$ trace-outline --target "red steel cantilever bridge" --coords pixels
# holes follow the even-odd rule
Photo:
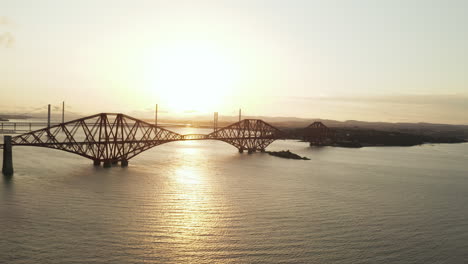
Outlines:
[[[95,165],[102,163],[107,167],[120,161],[122,166],[128,166],[128,160],[149,149],[168,142],[190,140],[220,140],[232,145],[241,152],[246,151],[250,153],[257,151],[264,151],[267,146],[277,139],[284,138],[283,132],[262,120],[254,119],[245,119],[223,128],[217,129],[209,134],[193,134],[183,135],[126,115],[118,113],[102,113],[67,122],[22,134],[11,138],[11,146],[33,146],[51,148],[73,153],[93,160]]]

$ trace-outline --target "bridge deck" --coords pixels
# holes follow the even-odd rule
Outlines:
[[[123,161],[126,165],[129,159],[153,147],[169,142],[195,140],[218,140],[223,141],[235,147],[241,152],[245,151],[252,152],[264,149],[275,140],[285,138],[285,134],[280,130],[261,120],[255,119],[245,119],[225,127],[217,129],[209,134],[187,134],[183,135],[141,120],[122,114],[99,113],[91,116],[53,125],[11,137],[11,146],[32,146],[52,148],[76,154],[91,159],[96,162]],[[328,132],[326,127],[322,124],[314,124],[311,129],[310,134],[314,136]],[[31,129],[38,124],[32,122],[21,124]],[[12,127],[17,131],[18,125]],[[4,145],[0,143],[0,149]]]
[[[142,152],[161,144],[177,141],[200,140],[220,140],[230,144],[242,151],[247,150],[251,152],[258,150],[264,150],[271,142],[282,137],[283,133],[276,128],[261,120],[253,119],[245,119],[226,127],[218,129],[209,134],[189,134],[183,135],[141,120],[122,114],[101,113],[39,129],[12,137],[12,146],[34,146],[51,148],[73,153],[91,159],[96,162],[121,160],[126,161]],[[35,124],[31,122],[21,124],[32,129]],[[18,130],[19,126],[13,124],[13,129]]]

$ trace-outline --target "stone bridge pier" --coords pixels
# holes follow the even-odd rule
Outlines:
[[[12,137],[10,136],[4,136],[3,155],[3,161],[2,172],[5,176],[9,176],[13,175],[14,170],[13,169],[12,150]]]

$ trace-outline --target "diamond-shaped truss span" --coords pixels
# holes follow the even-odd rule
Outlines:
[[[182,135],[140,120],[122,114],[108,113],[102,113],[22,134],[12,138],[12,145],[46,147],[70,152],[94,160],[96,164],[109,162],[126,161],[148,149],[165,143],[184,140],[220,140],[228,143],[238,148],[240,152],[247,150],[251,152],[264,149],[275,140],[283,137],[283,132],[261,120],[247,119],[218,130],[208,135],[196,134]]]
[[[182,135],[170,131],[131,117],[121,114],[116,114],[103,113],[83,118],[23,134],[12,138],[12,145],[37,146],[57,149],[77,154],[95,161],[119,161],[127,160],[153,147],[164,143],[181,140]]]
[[[321,122],[315,122],[305,128],[304,135],[304,140],[310,142],[311,145],[321,145],[325,144],[328,140],[332,140],[334,137],[334,132],[326,126]]]
[[[240,152],[247,150],[250,152],[254,152],[258,150],[264,151],[265,148],[274,141],[283,137],[283,133],[278,129],[261,120],[253,119],[245,119],[238,122],[218,130],[208,135],[208,139],[215,139],[223,141],[232,145],[239,149]]]

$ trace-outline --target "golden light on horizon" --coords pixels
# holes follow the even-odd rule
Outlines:
[[[189,111],[206,112],[211,112],[222,106],[230,95],[234,92],[239,81],[239,71],[228,53],[215,46],[201,43],[185,42],[183,44],[173,45],[155,50],[153,54],[148,54],[145,65],[145,81],[146,89],[151,96],[160,103],[166,105],[171,112],[185,112]]]

